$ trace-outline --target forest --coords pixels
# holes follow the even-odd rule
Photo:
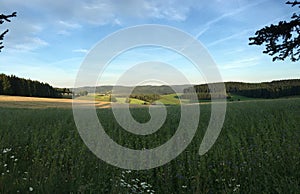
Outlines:
[[[48,84],[46,83],[42,83],[38,81],[33,81],[29,79],[19,78],[13,75],[9,76],[4,74],[0,74],[0,95],[8,95],[19,96],[40,97],[62,97],[62,95],[65,90],[59,90],[54,88]]]
[[[235,94],[247,97],[254,98],[266,98],[268,99],[273,98],[277,98],[291,96],[300,95],[300,79],[292,79],[290,80],[281,80],[269,82],[255,83],[232,82],[225,82],[226,91],[227,95],[227,98],[230,98],[230,94]],[[203,84],[201,85],[197,85],[192,88],[188,88],[184,89],[184,95],[181,97],[188,97],[189,93],[191,93],[192,89],[195,89],[199,99],[210,99],[209,91],[210,92],[209,88],[207,84]],[[220,84],[219,82],[215,84]]]

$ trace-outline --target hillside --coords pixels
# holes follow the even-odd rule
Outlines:
[[[175,91],[180,92],[178,93],[183,93],[184,89],[185,89],[191,85],[176,85],[168,86],[164,85],[158,86],[148,85],[132,87],[133,86],[114,86],[110,85],[104,86],[98,86],[96,87],[96,91],[94,91],[95,87],[88,87],[90,86],[85,87],[75,88],[75,93],[79,93],[81,91],[86,91],[89,93],[101,93],[99,94],[111,93],[112,90],[114,90],[114,93],[120,95],[128,93],[132,90],[132,94],[156,94],[163,95],[176,93]]]
[[[233,94],[243,96],[251,98],[277,98],[289,96],[293,96],[300,95],[300,79],[291,79],[289,80],[280,80],[268,82],[256,83],[233,82],[225,82],[226,92],[229,98],[231,94]],[[207,84],[200,84],[202,85],[198,85],[194,86],[195,91],[202,96],[209,98],[209,88]],[[185,88],[184,91],[185,95],[189,94],[192,90],[192,88]],[[219,83],[214,83],[217,84],[221,84]]]

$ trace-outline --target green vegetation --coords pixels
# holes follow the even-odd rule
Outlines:
[[[230,99],[230,95],[237,95],[246,97],[251,98],[262,98],[266,99],[300,95],[300,79],[295,79],[293,80],[282,80],[269,82],[257,83],[230,82],[224,82],[226,89],[226,93],[231,94],[226,97]],[[188,98],[191,91],[195,91],[198,95],[198,99],[202,100],[206,100],[210,98],[210,92],[209,88],[207,84],[203,84],[201,85],[197,85],[192,88],[185,88],[183,98]],[[220,84],[219,82],[214,84]]]
[[[94,99],[95,97],[95,100],[97,100],[105,102],[109,102],[110,100],[110,95],[95,95]]]
[[[137,99],[150,103],[150,104],[160,99],[161,98],[160,95],[156,94],[131,94],[130,97],[131,98]]]
[[[41,97],[62,97],[61,93],[48,84],[46,83],[42,83],[37,81],[33,81],[28,79],[19,78],[15,76],[8,76],[4,74],[0,74],[0,95],[9,95],[20,96]]]
[[[246,101],[242,103],[229,103],[225,122],[221,133],[217,141],[210,151],[203,156],[198,155],[199,146],[210,117],[210,104],[201,105],[201,121],[195,137],[186,150],[170,163],[154,169],[141,171],[134,171],[118,169],[101,161],[88,150],[79,136],[74,123],[71,109],[41,109],[1,108],[0,137],[0,193],[29,193],[32,189],[34,193],[152,193],[276,193],[298,193],[300,189],[300,154],[299,150],[300,144],[300,98],[259,101]],[[167,119],[161,129],[153,134],[142,137],[133,135],[123,130],[114,119],[111,109],[98,109],[99,119],[109,135],[121,145],[136,149],[153,148],[165,142],[175,133],[180,117],[180,106],[171,106],[167,108],[168,114]],[[136,119],[142,122],[149,120],[148,107],[143,108],[132,108],[131,112]]]
[[[133,98],[130,98],[130,104],[135,104],[142,105],[146,103],[145,101]]]
[[[169,94],[167,95],[162,95],[160,99],[158,101],[164,104],[169,105],[175,105],[180,104],[180,101],[177,95],[175,94]]]
[[[280,60],[284,61],[286,58],[290,57],[290,60],[293,62],[300,60],[300,34],[299,30],[300,24],[300,16],[299,11],[292,14],[290,21],[281,21],[277,24],[272,24],[261,29],[255,32],[255,37],[250,37],[249,40],[250,40],[249,45],[265,45],[265,49],[262,53],[268,54],[273,57],[273,61]],[[295,6],[300,5],[300,1],[295,0],[293,1],[288,1],[285,3],[290,5]]]
[[[251,98],[235,94],[229,94],[230,98],[229,97],[228,101],[241,101],[256,100],[261,100],[258,98]]]

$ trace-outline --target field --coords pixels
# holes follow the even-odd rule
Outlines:
[[[31,97],[11,96],[6,96],[0,95],[0,107],[19,108],[48,108],[72,108],[72,99],[52,98],[45,98]],[[105,108],[110,107],[110,103],[108,102],[96,101],[95,103],[89,99],[83,99],[79,102],[86,104],[94,105],[99,108]]]
[[[61,106],[55,105],[42,108],[43,103],[38,106],[32,101],[14,103],[10,101],[0,103],[0,113],[1,117],[0,128],[0,193],[128,193],[299,193],[300,189],[300,98],[274,100],[233,102],[228,103],[226,118],[221,134],[212,149],[203,156],[198,156],[198,150],[210,116],[210,104],[200,104],[201,114],[200,123],[197,133],[188,148],[175,159],[166,165],[150,170],[137,171],[125,170],[114,167],[102,161],[92,154],[82,141],[75,126],[70,104]],[[174,133],[180,119],[180,106],[167,106],[168,117],[161,129],[154,134],[143,137],[135,136],[126,132],[114,121],[111,109],[98,109],[99,119],[110,136],[121,145],[136,149],[153,148],[168,140]],[[148,107],[132,108],[131,112],[135,119],[144,122],[149,120]]]

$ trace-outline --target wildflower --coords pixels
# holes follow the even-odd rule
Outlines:
[[[33,190],[33,188],[31,187],[29,187],[29,191],[32,192]]]
[[[2,153],[7,153],[11,151],[13,149],[9,148],[5,148],[5,150],[4,148]]]

